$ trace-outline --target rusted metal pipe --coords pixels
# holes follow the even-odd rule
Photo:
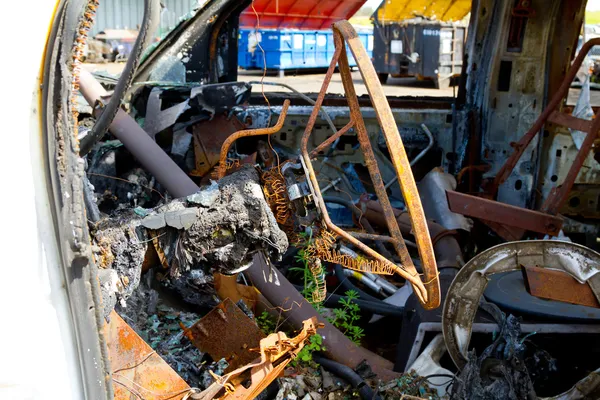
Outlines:
[[[427,221],[430,236],[434,239],[433,246],[438,268],[446,268],[450,267],[459,268],[463,257],[461,248],[454,234],[439,224],[432,221]],[[381,210],[381,205],[376,201],[371,200],[364,203],[362,209],[364,218],[374,224],[380,226],[386,226],[386,222]],[[395,217],[403,234],[412,234],[412,227],[410,217],[408,213],[394,208]]]
[[[283,104],[282,109],[276,124],[272,127],[241,130],[234,133],[225,140],[221,148],[219,164],[217,168],[218,178],[220,179],[225,176],[227,168],[226,164],[227,160],[227,155],[232,144],[240,138],[245,137],[268,135],[276,134],[283,126],[290,103],[290,102],[287,98]]]
[[[165,187],[172,196],[177,198],[187,196],[197,192],[199,188],[190,178],[127,113],[119,109],[109,128],[110,132],[121,141],[140,163],[147,170]],[[89,71],[81,69],[79,85],[80,91],[90,106],[94,107],[95,102],[109,94]]]
[[[323,337],[323,341],[328,357],[353,369],[365,359],[379,378],[385,381],[395,378],[399,375],[392,371],[393,363],[355,344],[336,328],[324,319],[315,309],[296,289],[275,267],[266,264],[264,256],[257,254],[253,260],[253,265],[243,273],[269,302],[285,317],[284,319],[296,328],[302,328],[302,321],[316,316],[325,326],[318,331]],[[267,278],[272,273],[277,273],[277,279],[272,281]]]

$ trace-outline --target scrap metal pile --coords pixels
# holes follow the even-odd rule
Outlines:
[[[590,343],[589,335],[599,334],[600,254],[580,244],[541,238],[559,236],[563,222],[560,211],[600,129],[600,121],[584,121],[560,112],[558,108],[584,56],[577,57],[564,83],[484,191],[472,194],[457,192],[457,178],[445,171],[436,155],[443,144],[444,114],[421,119],[390,108],[369,58],[350,23],[343,21],[334,24],[335,54],[313,106],[295,106],[288,98],[279,105],[252,105],[250,84],[237,83],[170,85],[147,82],[134,90],[127,112],[120,108],[123,88],[115,87],[116,107],[104,103],[108,92],[88,73],[81,71],[77,88],[93,108],[93,115],[80,115],[81,156],[86,161],[86,207],[103,296],[105,331],[116,398],[269,399],[403,398],[502,399],[542,398],[577,399],[600,398],[600,376],[594,359],[575,362],[564,342]],[[507,179],[527,146],[548,120],[588,133],[564,181],[554,188],[539,211],[495,201],[499,186]],[[337,66],[344,85],[347,108],[326,106],[327,89]],[[369,93],[370,105],[363,105],[356,94],[346,52],[351,51]],[[412,118],[412,132],[405,131],[397,118]],[[91,122],[95,119],[106,122],[110,135]],[[584,44],[584,52],[600,41]]]

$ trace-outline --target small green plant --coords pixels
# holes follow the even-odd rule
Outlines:
[[[290,271],[294,271],[301,272],[303,275],[304,284],[301,293],[314,308],[320,311],[324,303],[313,301],[312,293],[317,287],[317,282],[310,268],[311,261],[305,249],[313,238],[308,234],[303,232],[299,234],[300,240],[299,247],[301,247],[295,257],[295,260],[303,266],[299,267],[294,267],[290,268]]]
[[[277,322],[275,318],[270,314],[266,311],[263,311],[260,315],[256,317],[256,322],[259,328],[266,335],[268,335],[276,332],[276,328]]]
[[[334,317],[329,319],[330,323],[339,329],[349,338],[358,345],[360,345],[361,339],[365,336],[363,329],[356,325],[360,318],[360,307],[354,300],[358,299],[359,297],[358,293],[353,290],[348,290],[345,294],[346,298],[340,298],[339,303],[342,307],[340,308],[333,309]]]
[[[293,367],[304,366],[309,366],[313,368],[319,367],[318,365],[313,359],[313,353],[316,352],[324,351],[326,350],[323,344],[323,339],[321,335],[315,334],[310,337],[308,342],[298,354],[296,358],[292,363]]]

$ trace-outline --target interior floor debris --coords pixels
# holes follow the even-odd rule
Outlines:
[[[237,82],[238,22],[255,1],[209,0],[142,56],[156,28],[158,0],[146,0],[145,21],[121,76],[113,80],[78,69],[86,35],[76,36],[79,44],[72,47],[73,68],[63,73],[72,95],[66,115],[78,123],[56,122],[59,174],[63,203],[86,218],[69,220],[80,262],[89,266],[104,333],[110,387],[116,398],[229,400],[440,399],[598,399],[600,394],[597,336],[600,332],[599,160],[595,146],[600,125],[584,89],[576,111],[564,101],[575,78],[589,79],[585,66],[600,38],[592,38],[575,50],[586,2],[473,0],[469,17],[466,2],[421,2],[426,14],[413,15],[411,1],[387,1],[372,17],[378,44],[385,43],[385,55],[370,56],[355,27],[342,18],[333,21],[329,60],[319,93],[284,92],[273,96],[255,88],[273,82]],[[441,86],[457,80],[456,97],[439,99],[385,97],[382,61],[401,71],[421,71]],[[410,12],[413,40],[399,37],[399,22],[377,19],[394,11]],[[416,49],[440,48],[438,69],[426,70],[430,61]],[[344,95],[329,94],[329,83],[336,72],[342,77]],[[351,67],[358,70],[369,96],[357,96]],[[90,1],[79,32],[87,33],[97,3]],[[254,38],[266,46],[271,37]]]

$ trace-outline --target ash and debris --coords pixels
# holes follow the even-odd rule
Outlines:
[[[118,278],[116,287],[118,300],[122,301],[131,296],[139,284],[143,264],[148,247],[148,236],[146,230],[134,223],[130,223],[132,215],[131,211],[122,211],[114,218],[101,220],[93,233],[95,242],[93,248],[99,267],[105,269],[111,269],[117,272]]]
[[[279,379],[279,391],[275,400],[338,400],[361,399],[360,394],[349,383],[319,366],[315,368],[290,369],[286,371],[287,376]],[[355,370],[378,395],[382,400],[397,400],[407,396],[414,396],[418,398],[432,400],[439,400],[436,390],[430,387],[426,379],[413,372],[407,373],[398,378],[388,382],[379,381],[368,366],[360,365]]]
[[[413,371],[411,371],[404,374],[399,378],[393,380],[383,384],[378,384],[378,393],[382,399],[400,399],[404,396],[413,396],[419,398],[430,400],[439,400],[440,398],[436,390],[430,386],[426,377],[420,376]],[[366,380],[373,385],[374,382]]]
[[[166,288],[177,292],[182,299],[186,303],[210,309],[214,307],[219,303],[216,292],[214,288],[214,280],[212,274],[203,271],[199,269],[193,269],[187,273],[174,277],[169,275],[169,273],[157,273],[157,280]]]
[[[119,314],[174,370],[192,387],[202,387],[203,377],[205,369],[203,358],[204,354],[194,346],[189,341],[184,335],[180,323],[188,327],[193,324],[203,316],[193,312],[182,311],[180,307],[167,304],[157,290],[152,289],[149,281],[152,274],[146,274],[136,291],[129,298],[124,306],[118,304],[116,309]]]
[[[519,319],[511,314],[507,318],[501,313],[503,321],[499,321],[500,332],[495,341],[482,352],[478,358],[474,350],[469,352],[467,364],[456,378],[452,387],[450,399],[497,400],[507,400],[536,399],[532,376],[543,381],[545,374],[556,370],[556,362],[546,351],[539,349],[530,352],[527,345],[527,336],[522,335]]]
[[[259,181],[259,175],[253,167],[248,166],[220,180],[218,196],[214,194],[215,190],[209,187],[208,198],[200,201],[199,217],[192,227],[181,234],[179,249],[186,249],[176,255],[180,270],[186,271],[199,261],[206,261],[215,266],[220,272],[233,273],[244,269],[250,265],[253,254],[257,251],[265,251],[272,260],[279,260],[288,248],[287,236],[279,227],[264,197]]]
[[[132,155],[125,149],[119,140],[110,140],[98,143],[88,157],[87,176],[96,194],[97,206],[102,212],[111,216],[116,211],[139,206],[144,207],[153,207],[161,197],[159,191],[160,187],[151,175],[135,163]]]
[[[203,370],[200,383],[200,388],[204,389],[210,386],[215,380],[210,371],[216,375],[221,376],[225,375],[225,372],[229,366],[229,363],[224,359],[223,359],[209,363],[203,365]]]
[[[248,166],[188,198],[175,200],[151,210],[138,207],[115,211],[112,217],[101,220],[92,228],[95,256],[101,268],[115,270],[118,275],[118,285],[105,284],[105,288],[115,288],[116,292],[106,294],[108,303],[113,294],[121,303],[132,295],[138,285],[143,266],[151,250],[164,255],[163,266],[168,268],[162,276],[161,283],[179,292],[188,303],[205,306],[209,303],[213,304],[214,292],[212,272],[235,273],[250,266],[253,255],[259,251],[266,252],[271,259],[279,259],[287,249],[288,243],[285,233],[281,231],[265,199],[260,186],[258,172],[252,167]]]

